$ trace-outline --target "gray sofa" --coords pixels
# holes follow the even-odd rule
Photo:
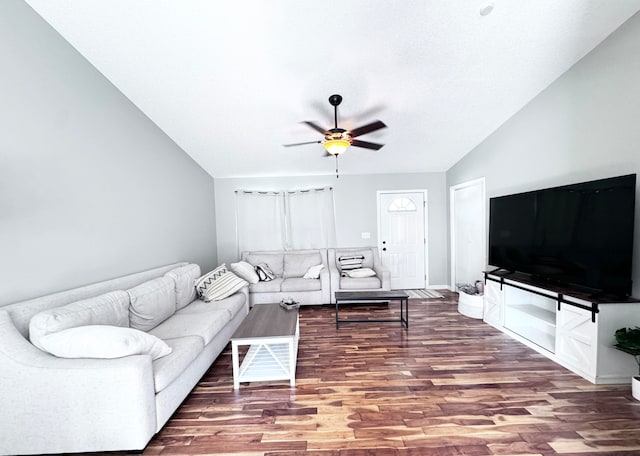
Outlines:
[[[55,453],[144,449],[149,441],[163,426],[225,347],[233,333],[248,313],[247,287],[222,300],[206,303],[195,298],[192,294],[195,265],[179,263],[134,274],[0,308],[0,443],[0,454]],[[51,328],[76,330],[78,322],[85,325],[112,325],[157,341],[170,353],[155,360],[147,353],[108,359],[58,357],[36,347],[30,339],[42,346],[52,333]],[[168,312],[159,317],[149,307],[139,306],[161,286],[164,294],[175,298],[175,312]],[[149,325],[148,333],[125,328],[135,321],[140,325]],[[97,326],[80,326],[92,330]],[[72,349],[85,347],[71,344]]]
[[[335,291],[359,291],[390,290],[390,272],[387,268],[383,266],[376,247],[361,247],[357,248],[332,248],[327,250],[330,275],[331,289],[331,303],[335,305]],[[343,271],[339,259],[344,256],[350,256],[363,257],[361,267],[371,269],[375,272],[375,276],[367,277],[350,277],[342,275]]]
[[[327,261],[327,249],[310,249],[289,251],[280,250],[268,251],[245,251],[241,253],[241,260],[249,263],[254,267],[262,263],[266,263],[276,276],[273,280],[249,284],[249,300],[251,307],[255,304],[279,302],[283,299],[292,299],[302,305],[330,304],[330,276]],[[324,265],[317,279],[308,279],[302,278],[309,268],[319,264]]]

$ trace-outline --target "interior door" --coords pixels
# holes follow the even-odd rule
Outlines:
[[[426,270],[425,201],[425,194],[422,190],[417,192],[379,192],[378,211],[380,232],[378,237],[382,263],[391,271],[391,289],[420,289],[426,286]]]
[[[486,269],[486,247],[485,224],[486,216],[484,179],[473,180],[450,188],[450,198],[451,260],[451,286],[454,290],[457,283],[472,284],[484,277],[482,271]]]

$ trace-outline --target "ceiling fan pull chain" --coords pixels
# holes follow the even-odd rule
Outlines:
[[[338,171],[338,154],[335,155],[336,165],[336,176],[337,180],[339,178]]]

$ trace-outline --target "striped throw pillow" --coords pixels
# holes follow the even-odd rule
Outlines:
[[[210,272],[197,279],[195,283],[196,290],[201,299],[206,302],[221,300],[231,295],[243,287],[248,285],[248,282],[226,269],[226,264],[222,265]]]
[[[342,273],[342,276],[345,276],[345,271],[353,270],[362,268],[362,264],[364,259],[364,255],[352,255],[348,256],[340,256],[338,259]]]

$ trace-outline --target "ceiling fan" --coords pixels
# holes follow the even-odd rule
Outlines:
[[[311,144],[322,143],[326,150],[328,156],[336,156],[336,174],[338,178],[337,160],[338,156],[346,151],[349,146],[359,147],[374,150],[378,150],[385,145],[356,139],[356,137],[370,133],[387,127],[382,121],[378,120],[351,130],[346,130],[338,127],[337,116],[337,108],[343,100],[342,95],[334,94],[329,97],[329,102],[334,108],[334,128],[329,129],[325,129],[313,122],[307,121],[302,122],[324,135],[324,140],[320,140],[288,144],[283,145],[287,147]]]

